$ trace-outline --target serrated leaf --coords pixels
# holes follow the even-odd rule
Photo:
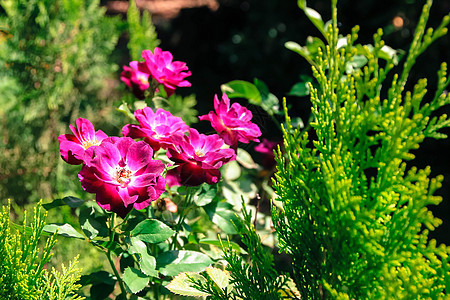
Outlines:
[[[141,271],[147,275],[154,277],[158,276],[158,272],[156,269],[156,259],[152,256],[148,254],[147,248],[146,244],[137,238],[131,238],[131,244],[129,248],[128,247],[128,252],[132,254],[138,254],[139,256],[139,263]]]
[[[175,233],[172,229],[160,221],[153,219],[148,219],[139,223],[130,233],[131,237],[137,237],[139,240],[150,243],[158,243],[162,242],[166,240]]]
[[[221,85],[222,92],[226,93],[229,98],[244,98],[248,99],[251,104],[260,105],[261,103],[261,95],[257,87],[253,84],[249,82],[240,80],[235,80]]]
[[[127,104],[126,103],[122,103],[118,108],[115,109],[120,112],[121,112],[125,115],[131,119],[133,119],[135,118],[133,113],[130,110]]]
[[[224,289],[228,286],[230,277],[230,273],[227,271],[212,267],[209,267],[205,269],[207,273],[210,277],[217,285],[220,289]]]
[[[198,206],[203,206],[209,204],[214,198],[217,194],[217,185],[211,185],[204,183],[195,193],[193,197],[193,199],[194,203]]]
[[[125,269],[125,270],[122,278],[127,287],[133,294],[137,293],[142,290],[148,285],[150,278],[139,270],[134,268],[129,267]]]
[[[220,202],[218,203],[212,203],[204,207],[205,210],[212,222],[216,224],[220,228],[227,234],[235,234],[237,233],[234,227],[233,222],[237,224],[238,219],[235,213],[231,204],[224,202]]]
[[[104,236],[108,231],[107,227],[106,222],[100,222],[96,219],[95,215],[95,211],[94,207],[83,207],[80,211],[79,218],[79,222],[83,231],[89,239],[93,239],[100,234]]]
[[[201,275],[196,273],[188,272],[189,273],[183,272],[175,277],[175,278],[165,287],[173,293],[184,296],[191,296],[196,297],[209,296],[210,294],[200,291],[194,288],[191,280],[200,281],[206,282],[206,279]]]
[[[48,224],[44,226],[43,230],[46,232],[51,233],[55,233],[57,230],[57,234],[63,236],[71,238],[85,239],[85,237],[80,233],[74,229],[71,225],[66,223],[67,224]]]
[[[212,264],[212,260],[206,255],[202,253],[193,251],[181,250],[176,250],[163,253],[157,257],[157,268],[163,275],[170,276],[174,276],[182,272],[199,272],[204,270],[208,266]]]
[[[46,210],[48,211],[49,210],[53,208],[65,205],[65,204],[62,199],[55,199],[55,200],[49,203],[43,204],[42,207]]]

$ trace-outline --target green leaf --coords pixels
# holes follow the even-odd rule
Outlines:
[[[147,275],[154,277],[158,276],[158,271],[156,271],[156,259],[152,256],[148,254],[147,248],[146,244],[137,238],[131,238],[131,245],[128,250],[129,253],[134,254],[138,254],[139,256],[139,263],[141,271]]]
[[[71,238],[75,238],[84,239],[86,238],[80,233],[74,229],[71,225],[66,223],[67,224],[49,224],[45,225],[43,229],[45,232],[54,233],[57,231],[57,234],[63,236]]]
[[[162,242],[166,240],[175,233],[172,229],[160,221],[153,219],[148,219],[139,223],[130,233],[131,237],[137,237],[139,240],[150,243],[158,243]]]
[[[236,161],[231,161],[221,167],[221,173],[225,181],[232,181],[237,179],[240,177],[241,173],[241,169],[239,165]]]
[[[254,82],[254,83],[259,92],[261,97],[261,101],[260,106],[270,115],[278,114],[279,110],[279,100],[274,94],[270,93],[268,88],[266,84],[262,81],[256,78],[255,77]]]
[[[306,15],[321,33],[324,34],[324,23],[321,16],[318,12],[313,9],[308,7],[304,7],[303,10],[304,11]]]
[[[222,248],[222,246],[225,248],[229,248],[231,245],[232,249],[233,249],[242,253],[243,253],[246,251],[240,247],[237,243],[217,240],[209,239],[204,238],[206,239],[201,239],[198,243],[202,244],[213,245]]]
[[[316,56],[318,52],[320,47],[323,51],[325,49],[325,45],[323,41],[320,38],[316,37],[308,36],[306,40],[306,46],[305,46],[310,56]],[[347,40],[345,39],[344,39],[345,41]]]
[[[211,203],[203,208],[206,212],[214,224],[215,223],[220,228],[227,234],[235,234],[237,233],[232,222],[237,223],[238,219],[232,205],[226,202],[219,202],[217,203]]]
[[[79,207],[85,203],[85,201],[76,197],[72,196],[67,196],[62,199],[65,204],[72,208],[76,208]]]
[[[99,271],[86,275],[82,275],[79,280],[78,283],[83,286],[94,284],[103,283],[114,286],[116,282],[115,277],[111,274],[105,271]]]
[[[206,279],[201,275],[196,273],[188,272],[190,273],[183,272],[178,275],[165,287],[173,293],[184,296],[191,296],[196,297],[209,296],[210,294],[200,291],[191,286],[193,285],[191,280],[200,281],[206,283]]]
[[[134,268],[129,267],[125,269],[125,270],[122,278],[127,287],[133,294],[137,293],[142,290],[148,285],[150,278],[139,270]]]
[[[230,277],[230,273],[227,271],[222,270],[217,268],[209,267],[205,269],[207,273],[210,277],[217,285],[220,289],[224,289],[228,286]]]
[[[200,272],[213,263],[209,256],[199,252],[191,251],[179,250],[175,250],[162,253],[162,254],[157,257],[157,268],[163,275],[170,276],[174,276],[182,272]]]
[[[99,300],[108,299],[108,297],[114,290],[115,285],[111,285],[104,283],[96,283],[98,284],[93,284],[90,289],[90,295],[92,300]]]
[[[254,162],[254,161],[250,154],[245,150],[241,148],[239,148],[239,151],[237,151],[236,161],[244,167],[248,169],[256,169],[258,168],[258,164]]]
[[[290,50],[297,53],[306,58],[307,56],[309,59],[309,52],[306,48],[301,46],[297,43],[292,41],[289,41],[285,43],[285,47]]]
[[[217,194],[217,185],[210,185],[205,183],[200,186],[200,187],[195,193],[193,197],[193,199],[194,203],[198,206],[203,206],[209,204],[214,198]]]
[[[348,74],[353,72],[354,70],[359,69],[365,65],[368,61],[368,59],[363,55],[355,55],[352,59],[352,60],[347,63],[346,67],[346,71]]]
[[[226,93],[229,98],[244,98],[248,99],[251,104],[260,105],[262,100],[261,99],[261,95],[257,87],[251,83],[246,81],[239,80],[235,80],[222,85],[221,86],[222,92]]]
[[[301,97],[309,95],[310,92],[308,82],[299,82],[294,85],[289,92],[288,95]]]
[[[53,208],[65,205],[65,204],[62,199],[55,199],[55,200],[49,203],[43,204],[42,206],[45,210],[49,210]]]
[[[108,229],[106,223],[106,219],[101,222],[96,218],[95,213],[95,207],[83,207],[80,211],[79,218],[79,222],[83,231],[89,239],[93,239],[99,235],[104,236],[108,235]]]
[[[279,100],[274,94],[270,93],[269,92],[268,96],[262,99],[261,107],[270,115],[273,115],[280,114],[279,105]]]
[[[49,210],[53,208],[65,205],[67,205],[72,208],[76,208],[81,206],[85,201],[76,197],[70,196],[68,196],[61,199],[56,199],[53,201],[49,203],[45,204],[42,205],[44,209]]]
[[[125,115],[131,119],[135,119],[134,115],[130,110],[127,103],[123,102],[118,108],[115,109],[120,112],[121,112]]]

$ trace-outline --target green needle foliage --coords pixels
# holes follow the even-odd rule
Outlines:
[[[52,257],[51,251],[56,242],[55,234],[48,238],[42,250],[40,250],[39,242],[43,234],[43,230],[46,214],[41,212],[41,206],[35,207],[32,221],[28,228],[25,211],[25,219],[22,226],[16,226],[20,230],[17,231],[11,228],[9,206],[3,206],[0,212],[0,260],[0,299],[9,300],[63,300],[67,299],[78,300],[84,299],[74,294],[75,291],[81,287],[74,282],[79,281],[81,269],[76,268],[77,259],[70,263],[67,269],[63,264],[61,272],[53,269],[50,273],[45,267]]]
[[[278,198],[283,204],[283,210],[273,210],[274,222],[281,248],[292,257],[294,279],[303,299],[443,299],[450,283],[449,248],[428,239],[428,233],[441,223],[428,209],[427,205],[437,205],[443,199],[433,194],[441,185],[443,177],[430,178],[430,168],[419,169],[413,165],[413,152],[425,138],[446,138],[439,130],[450,125],[447,115],[436,116],[436,110],[450,103],[450,96],[444,92],[450,82],[447,76],[447,65],[443,63],[438,73],[437,92],[430,96],[427,92],[427,79],[422,79],[415,84],[412,92],[405,89],[408,77],[417,58],[432,42],[446,33],[450,16],[446,16],[437,29],[426,28],[431,2],[427,1],[401,72],[388,81],[387,74],[396,65],[395,56],[386,55],[381,29],[375,34],[373,46],[356,45],[358,26],[345,39],[338,36],[336,0],[332,4],[332,23],[322,31],[328,44],[311,57],[313,74],[317,82],[315,88],[310,84],[313,121],[311,125],[314,135],[291,126],[289,118],[284,133],[285,155],[278,151],[278,170],[274,184]],[[301,0],[300,6],[319,28],[323,24]],[[361,67],[352,67],[362,58],[364,62]]]
[[[155,47],[159,46],[160,42],[157,38],[157,35],[155,27],[152,22],[150,13],[146,10],[142,13],[142,18],[139,10],[136,5],[136,0],[131,0],[129,3],[129,7],[127,13],[127,20],[129,39],[127,46],[132,60],[141,61],[142,57],[141,55],[143,50],[150,50],[153,52]]]

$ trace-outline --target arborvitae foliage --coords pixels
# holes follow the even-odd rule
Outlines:
[[[129,40],[127,45],[131,56],[132,60],[141,61],[142,57],[141,55],[143,50],[150,50],[153,52],[154,48],[158,46],[160,42],[157,38],[156,29],[152,22],[150,13],[146,10],[143,12],[142,17],[138,8],[137,8],[135,0],[131,0],[129,3],[129,7],[127,13],[127,17]]]
[[[231,279],[230,281],[233,286],[232,299],[283,299],[283,297],[289,289],[287,283],[288,277],[284,276],[279,276],[275,268],[273,255],[262,245],[260,237],[256,232],[252,222],[252,215],[246,211],[245,205],[243,205],[242,215],[243,219],[239,219],[238,224],[234,224],[248,253],[248,260],[246,260],[236,251],[229,247],[224,253],[223,258],[228,262],[227,269],[230,273]],[[231,297],[224,297],[220,299],[231,299]]]
[[[81,270],[76,267],[77,262],[76,258],[67,268],[62,264],[62,273],[54,269],[50,272],[44,267],[52,257],[51,250],[56,243],[55,234],[48,238],[42,250],[40,250],[39,241],[43,234],[43,230],[46,214],[42,212],[40,206],[34,209],[34,213],[31,223],[28,228],[26,211],[23,226],[18,226],[18,231],[11,228],[9,206],[3,206],[0,213],[0,299],[9,300],[63,300],[67,299],[78,300],[84,299],[73,294],[80,286],[74,283],[79,280]]]
[[[428,239],[428,233],[442,222],[427,209],[427,205],[437,205],[442,199],[433,193],[441,186],[442,176],[430,178],[430,168],[419,169],[413,165],[413,152],[425,138],[446,138],[438,129],[449,127],[450,122],[446,115],[436,116],[436,110],[450,102],[450,96],[444,92],[450,82],[447,77],[447,65],[443,63],[438,73],[438,88],[427,103],[427,80],[423,79],[416,83],[412,91],[404,90],[408,77],[417,58],[433,41],[446,33],[450,17],[446,15],[438,29],[426,29],[431,0],[425,5],[410,49],[400,74],[394,74],[391,82],[386,80],[387,73],[394,67],[394,58],[386,55],[381,29],[375,34],[373,46],[356,45],[358,26],[344,39],[340,39],[337,26],[336,0],[332,4],[332,23],[322,31],[328,44],[317,52],[317,56],[311,57],[317,86],[310,86],[313,118],[311,134],[290,125],[289,118],[284,133],[285,154],[277,153],[278,170],[274,184],[278,198],[283,204],[283,210],[273,210],[274,222],[281,248],[292,257],[294,279],[303,299],[442,299],[449,287],[450,271],[448,259],[449,248]],[[303,1],[299,5],[312,20],[319,21]],[[362,59],[367,61],[361,69],[352,67]]]
[[[0,48],[0,128],[1,135],[0,146],[2,154],[0,164],[2,171],[0,175],[1,186],[0,194],[18,200],[31,199],[36,200],[51,196],[57,188],[56,180],[58,156],[57,137],[76,116],[89,117],[85,114],[94,109],[103,120],[109,112],[101,111],[105,106],[113,104],[110,98],[111,89],[105,79],[117,69],[117,65],[110,61],[110,56],[115,47],[119,36],[118,25],[119,19],[105,16],[105,8],[100,7],[99,0],[92,1],[76,0],[72,1],[56,0],[9,0],[0,2],[0,27],[1,31]],[[70,188],[70,184],[66,182],[61,184],[66,188]],[[42,181],[52,181],[51,185]]]

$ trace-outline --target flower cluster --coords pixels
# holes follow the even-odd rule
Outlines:
[[[144,62],[140,62],[134,61],[130,62],[129,66],[124,66],[121,75],[121,79],[127,86],[131,87],[133,92],[138,99],[145,99],[145,91],[151,86],[150,79],[154,79],[156,83],[163,85],[164,89],[168,96],[172,95],[177,87],[189,87],[192,85],[185,78],[191,75],[185,62],[177,61],[173,61],[173,55],[168,51],[162,51],[160,48],[156,47],[153,54],[150,50],[144,50],[142,53],[142,57],[144,58]]]
[[[134,115],[139,124],[127,124],[122,129],[123,137],[109,137],[100,130],[96,132],[93,125],[88,120],[80,118],[76,121],[77,128],[70,125],[73,134],[64,134],[59,137],[61,157],[70,164],[83,164],[78,176],[84,191],[96,194],[96,201],[103,208],[124,217],[134,208],[139,210],[149,206],[151,202],[156,200],[164,193],[166,185],[170,186],[174,185],[197,186],[203,183],[216,184],[221,178],[220,167],[230,161],[235,160],[238,141],[242,142],[257,141],[261,133],[257,125],[251,122],[252,116],[250,111],[236,103],[231,105],[227,95],[223,94],[221,102],[215,95],[214,106],[216,111],[200,117],[201,120],[209,120],[219,134],[204,135],[186,125],[180,117],[173,116],[170,112],[162,109],[153,110],[149,107],[135,110]],[[169,95],[179,86],[191,86],[184,78],[190,75],[185,63],[172,61],[172,54],[155,47],[154,54],[147,50],[142,51],[145,62],[132,62],[124,68],[121,79],[132,88],[138,98],[145,96],[143,92],[150,87],[149,78],[152,78],[163,85]],[[166,151],[167,157],[174,163],[167,166],[162,161],[153,159],[156,151]],[[167,169],[165,178],[162,176],[166,167],[171,167]]]

